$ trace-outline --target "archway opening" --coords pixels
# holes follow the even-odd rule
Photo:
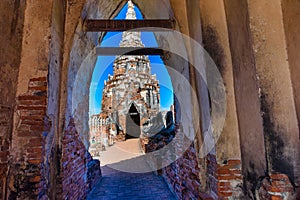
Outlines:
[[[124,134],[125,126],[122,126],[118,123],[110,123],[127,119],[122,119],[123,115],[119,115],[119,109],[113,109],[117,104],[108,100],[109,104],[102,104],[102,99],[114,94],[113,90],[111,93],[104,92],[105,80],[108,84],[109,75],[114,72],[114,64],[115,57],[110,57],[111,61],[106,62],[109,67],[105,68],[104,62],[98,56],[98,61],[100,68],[106,76],[101,76],[104,74],[94,73],[97,69],[94,63],[97,57],[93,48],[97,46],[99,40],[104,47],[109,34],[108,32],[103,39],[99,33],[85,33],[82,29],[82,24],[79,24],[75,35],[74,44],[72,48],[69,67],[68,82],[68,102],[66,116],[74,115],[77,118],[76,125],[80,138],[85,142],[85,147],[89,148],[98,142],[103,148],[101,150],[107,147],[114,147],[112,139],[117,131],[118,134]],[[191,91],[182,85],[182,81],[188,80],[188,69],[187,62],[183,59],[178,59],[170,55],[166,57],[163,57],[164,62],[177,71],[167,70],[159,56],[154,57],[148,56],[149,64],[151,63],[151,76],[155,74],[158,80],[161,93],[163,88],[169,93],[168,101],[172,102],[169,106],[163,105],[162,96],[157,103],[158,107],[168,110],[173,103],[173,89],[170,77],[171,75],[175,90],[179,91],[176,96],[184,96],[183,102],[176,101],[175,109],[178,108],[178,102],[182,105],[191,105],[190,100],[190,95]],[[140,168],[135,168],[140,166],[138,162],[141,156],[134,155],[134,161],[130,158],[125,162],[113,163],[120,164],[120,166],[112,167],[117,170],[138,173],[150,172],[154,169],[144,167]],[[185,45],[182,36],[178,37],[155,32],[155,38],[152,32],[147,34],[152,34],[153,40],[157,39],[160,46],[166,48],[175,41],[184,50]],[[85,9],[89,12],[87,19],[96,18],[104,18],[108,19],[112,17],[107,15],[107,8],[100,6],[97,12],[94,6],[90,5]],[[160,12],[157,10],[149,11],[143,9],[147,18],[151,18],[155,17],[159,19],[171,16],[165,13],[173,13],[171,7],[160,5],[159,8],[167,8],[159,10],[164,10],[167,12]],[[94,123],[96,130],[100,133],[106,133],[99,136],[105,136],[98,141],[96,137],[88,141],[89,132],[86,128],[88,124],[88,116],[95,115],[95,120],[89,121]],[[187,109],[182,109],[182,116],[188,116],[183,118],[182,134],[187,130],[192,133],[191,122],[190,107]],[[153,93],[155,86],[142,91],[143,88],[136,87],[137,91],[146,93],[144,96],[150,100],[149,103],[155,99],[155,95],[147,94],[147,92]],[[87,108],[92,107],[94,103],[89,103],[88,99],[95,102],[96,98],[100,99],[97,103],[101,105],[96,109],[90,109],[88,114]],[[141,33],[141,38],[146,46],[154,47],[159,45],[149,45],[150,40],[144,37],[147,33]],[[117,112],[111,112],[111,115],[108,117],[107,113],[99,113],[104,106],[108,109],[112,109]],[[103,80],[102,84],[91,79],[93,72],[98,78]],[[105,166],[105,160],[101,157],[95,156],[95,158],[101,160],[101,165]],[[90,95],[87,93],[89,86],[94,89],[94,93]],[[128,101],[128,105],[123,109],[128,112],[130,106],[133,101]],[[72,177],[68,177],[68,173],[64,173],[64,179],[72,181]],[[125,88],[131,88],[137,83],[133,81],[131,85]],[[135,106],[141,116],[142,112],[138,106]],[[141,124],[145,124],[146,120],[141,117]],[[168,78],[170,85],[163,84]],[[181,78],[177,78],[176,73],[180,72]],[[140,146],[136,146],[135,150],[141,150]],[[68,164],[72,165],[71,155]],[[87,175],[78,174],[78,177],[84,177]],[[112,40],[118,45],[119,41],[114,39]],[[136,3],[143,8],[143,3]],[[110,154],[107,156],[113,159],[115,158]],[[176,110],[177,117],[180,109]],[[109,85],[114,83],[114,81],[110,81]],[[183,57],[185,57],[185,51],[183,51]],[[118,37],[115,33],[111,35]],[[76,79],[76,83],[73,84],[74,79]],[[144,5],[149,5],[146,1]],[[167,73],[167,77],[162,75]],[[112,46],[110,43],[105,45]],[[157,72],[153,71],[156,67]],[[67,156],[64,154],[62,159]],[[130,152],[132,148],[127,149]],[[154,66],[153,59],[156,64]],[[119,148],[124,148],[124,145]],[[126,164],[129,162],[130,166]],[[133,73],[133,77],[136,75]],[[127,78],[126,80],[131,80]]]
[[[98,56],[93,75],[90,87],[90,99],[89,103],[90,125],[90,152],[94,155],[99,155],[99,151],[105,150],[116,142],[124,141],[128,139],[137,138],[143,135],[143,125],[149,125],[149,121],[161,112],[164,120],[166,114],[173,106],[173,88],[170,75],[160,56]],[[103,37],[100,47],[132,46],[139,45],[147,47],[158,47],[156,39],[152,32],[132,32],[125,33],[107,32]],[[132,17],[141,20],[143,19],[142,13],[135,5],[132,11],[127,2],[115,19],[123,19]]]

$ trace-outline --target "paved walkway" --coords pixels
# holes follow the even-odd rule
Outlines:
[[[103,159],[100,158],[102,164],[101,168],[102,172],[102,178],[100,182],[95,186],[88,196],[87,200],[157,200],[171,200],[176,199],[169,189],[162,177],[156,176],[153,172],[141,173],[132,173],[124,172],[116,170],[117,169],[125,169],[122,171],[129,171],[133,172],[134,166],[138,166],[136,171],[145,170],[145,167],[143,163],[146,163],[140,155],[137,141],[132,140],[128,140],[128,142],[118,144],[111,149],[101,154]],[[125,149],[127,153],[125,157],[123,153]],[[126,170],[124,166],[131,168]],[[123,156],[119,156],[121,152]],[[106,165],[102,166],[104,162]]]
[[[100,161],[101,166],[109,165],[117,163],[144,155],[141,151],[139,144],[139,139],[132,139],[122,142],[118,142],[114,144],[115,145],[109,147],[104,151],[100,152],[100,157],[95,157],[95,159],[99,159],[101,162]]]
[[[96,159],[100,160],[100,163],[101,167],[106,166],[119,171],[133,173],[144,173],[153,171],[149,166],[147,160],[144,153],[142,153],[139,144],[139,140],[137,139],[131,139],[126,141],[122,142],[115,143],[114,145],[109,147],[104,151],[100,152],[100,157],[93,157]]]
[[[87,200],[163,200],[174,200],[176,199],[169,189],[167,185],[161,177],[157,176],[150,172],[149,173],[137,174],[121,172],[112,169],[107,167],[102,167],[103,173],[105,174],[102,179],[95,187],[88,196]]]

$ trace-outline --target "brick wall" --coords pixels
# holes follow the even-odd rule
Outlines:
[[[38,78],[30,79],[27,93],[17,97],[16,110],[17,115],[16,128],[13,134],[13,153],[10,166],[8,180],[0,180],[1,196],[3,190],[4,182],[8,182],[9,191],[8,196],[11,199],[47,199],[48,184],[46,179],[50,172],[44,171],[45,145],[45,139],[51,127],[51,122],[46,115],[47,105],[47,79],[43,77]],[[57,193],[57,198],[70,199],[84,199],[87,193],[98,181],[101,176],[99,161],[93,160],[80,140],[72,119],[63,137],[62,164],[61,176],[56,178],[58,179],[57,191],[63,191]],[[0,137],[0,145],[1,143],[0,156],[1,174],[6,173],[6,168],[5,163],[9,162],[8,157],[8,141]],[[8,177],[5,175],[2,177]]]
[[[294,189],[287,175],[283,174],[271,174],[270,176],[265,178],[261,183],[261,187],[258,191],[258,195],[260,199],[282,200],[299,199],[299,197],[293,197]]]
[[[67,128],[64,134],[62,142],[62,172],[61,176],[62,184],[62,199],[85,199],[88,191],[90,190],[101,177],[100,165],[99,161],[92,160],[92,158],[86,149],[83,143],[80,139],[73,119],[71,119]]]
[[[167,166],[158,171],[162,174],[162,175],[171,189],[176,195],[180,199],[212,199],[209,195],[204,192],[200,191],[201,184],[199,176],[200,172],[197,159],[196,151],[193,144],[191,144],[184,152],[183,144],[190,144],[191,142],[181,134],[177,133],[175,138],[173,142],[171,142],[172,138],[159,135],[158,134],[155,140],[148,138],[142,138],[141,141],[142,147],[146,153],[153,152],[153,156],[149,157],[151,161],[150,165],[155,165],[156,166],[160,165]],[[158,153],[158,157],[154,156],[157,154],[154,152],[162,148],[167,152],[162,157],[162,153]],[[180,156],[177,160],[169,165],[163,162],[169,162],[179,156]]]
[[[155,157],[156,154],[149,159],[153,161],[149,164],[157,166],[166,161],[171,160],[170,156],[178,156],[182,155],[181,157],[171,164],[162,169],[161,173],[170,187],[172,189],[179,199],[213,199],[213,197],[217,197],[221,199],[240,198],[243,193],[242,188],[241,160],[233,159],[224,161],[223,164],[217,163],[216,156],[212,154],[207,155],[206,159],[207,163],[206,172],[201,172],[198,165],[197,154],[193,144],[192,144],[182,153],[182,148],[183,144],[187,144],[188,140],[183,134],[176,134],[174,141],[167,146],[164,146],[169,143],[170,139],[159,135],[160,140],[155,140],[148,138],[142,138],[141,141],[142,146],[145,152],[154,152],[162,148],[172,153],[168,153],[161,158],[159,153],[159,157]],[[210,195],[203,191],[201,189],[200,173],[204,173],[207,177],[207,184]]]
[[[237,159],[231,159],[223,161],[221,164],[217,162],[216,157],[214,154],[208,154],[206,158],[207,162],[207,171],[209,187],[212,192],[217,196],[222,199],[228,199],[230,198],[239,199],[243,197],[243,193],[242,189],[243,185],[241,167],[241,161]]]
[[[243,197],[243,193],[242,189],[243,185],[241,169],[241,161],[239,160],[231,159],[223,162],[223,164],[218,164],[217,167],[217,173],[216,175],[218,180],[217,185],[217,191],[218,197],[222,198],[223,199],[230,199],[228,198],[240,199]]]
[[[211,154],[207,156],[207,165],[210,189],[221,199],[244,199],[246,198],[243,193],[243,178],[241,168],[241,161],[237,159],[230,159],[225,161],[221,164],[217,163],[215,155]],[[284,200],[295,199],[294,195],[296,195],[293,187],[287,175],[283,174],[273,174],[266,178],[256,186],[259,188],[256,198],[270,200]]]
[[[205,193],[200,191],[201,183],[199,177],[200,171],[197,160],[195,148],[191,145],[185,152],[183,156],[167,167],[163,168],[162,173],[163,176],[169,185],[173,190],[179,199],[213,199],[209,195]]]
[[[42,182],[41,179],[41,171],[43,166],[44,150],[45,137],[43,136],[44,131],[48,131],[49,125],[44,123],[44,118],[46,117],[47,97],[47,81],[45,77],[36,78],[30,79],[27,93],[18,97],[17,98],[17,104],[16,111],[18,115],[17,127],[13,134],[14,150],[14,156],[12,159],[12,163],[10,167],[9,186],[9,197],[13,199],[16,198],[25,199],[27,198],[32,199],[36,199],[39,195]]]

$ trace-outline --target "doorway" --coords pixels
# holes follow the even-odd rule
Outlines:
[[[134,104],[131,104],[131,106],[128,113],[126,117],[126,137],[125,139],[139,138],[141,134],[140,119],[140,114]]]

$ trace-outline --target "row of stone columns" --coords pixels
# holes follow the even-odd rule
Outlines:
[[[299,124],[300,98],[299,89],[300,82],[298,77],[300,58],[298,48],[300,40],[299,0],[273,0],[225,0],[221,1],[195,0],[144,1],[136,2],[148,18],[162,18],[175,17],[178,30],[203,44],[219,68],[226,88],[227,108],[225,125],[215,147],[209,156],[209,166],[204,158],[197,160],[200,168],[201,189],[214,195],[233,196],[241,195],[236,189],[242,177],[247,192],[251,195],[262,177],[278,173],[287,174],[294,186],[299,186]],[[8,191],[6,196],[19,192],[22,198],[43,195],[54,196],[63,190],[56,179],[62,167],[61,163],[62,139],[70,118],[76,113],[88,124],[87,112],[89,84],[95,59],[88,59],[85,72],[80,78],[82,85],[77,88],[75,83],[80,66],[93,48],[99,35],[84,32],[83,27],[84,19],[90,17],[112,18],[125,2],[119,1],[110,2],[104,1],[70,1],[49,0],[45,1],[29,1],[19,6],[20,14],[16,23],[21,31],[16,39],[20,44],[12,50],[21,53],[12,59],[11,64],[19,66],[18,70],[13,70],[14,77],[5,81],[5,86],[14,81],[11,92],[17,98],[25,102],[28,96],[37,99],[42,96],[37,105],[17,105],[14,111],[14,124],[11,124],[12,134],[0,135],[5,140],[10,140],[10,172],[5,171],[13,184],[18,182],[13,173],[20,170],[14,166],[24,167],[25,172],[22,184],[17,186],[21,188],[28,183],[36,183],[32,191],[20,190],[12,184],[1,190]],[[205,87],[193,67],[171,58],[168,63],[175,66],[190,82],[200,101],[201,119],[194,119],[197,113],[193,113],[194,126],[200,120],[201,128],[198,132],[194,146],[200,156],[199,147],[202,143],[203,133],[209,128],[210,122],[209,97]],[[31,113],[38,113],[39,117],[44,116],[46,124],[50,121],[50,129],[45,130],[43,126],[21,126],[20,116],[26,112],[30,118]],[[180,80],[172,80],[175,90],[179,88],[180,94],[186,97],[186,103],[190,102],[189,93],[180,87]],[[192,49],[189,41],[185,41],[188,57],[191,61],[198,59]],[[176,111],[177,115],[188,116],[184,120],[188,121],[193,110]],[[33,164],[39,171],[34,176],[28,175]],[[207,174],[209,167],[215,167],[216,173]],[[40,156],[40,160],[33,160],[33,154]],[[222,185],[230,184],[229,190],[225,190]],[[158,38],[158,42],[164,42],[163,37]],[[84,135],[86,129],[83,128],[80,134]],[[11,13],[18,9],[17,3]],[[5,36],[5,41],[9,41],[9,36]],[[47,102],[43,100],[47,92]],[[15,103],[6,103],[13,107]],[[67,192],[71,188],[63,188]],[[14,29],[9,30],[14,35]],[[83,142],[86,136],[81,136]],[[72,96],[76,88],[77,93]],[[223,180],[231,176],[230,180]]]
[[[216,146],[217,163],[221,163],[225,160],[233,158],[242,160],[243,181],[250,194],[257,185],[259,177],[267,176],[273,173],[280,173],[287,174],[294,184],[299,185],[299,143],[299,126],[296,112],[298,105],[297,92],[295,88],[299,82],[292,72],[296,72],[295,64],[299,58],[295,56],[296,52],[291,41],[293,37],[293,43],[300,40],[296,32],[300,26],[294,23],[299,17],[297,10],[299,2],[295,1],[236,1],[220,1],[216,2],[200,0],[200,8],[204,45],[216,63],[221,68],[227,95],[227,116],[224,129]],[[284,18],[288,15],[294,18]]]

